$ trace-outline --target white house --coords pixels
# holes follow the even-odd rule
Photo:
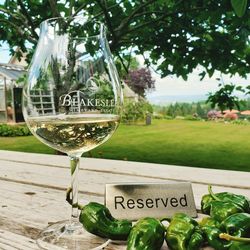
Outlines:
[[[25,73],[24,63],[18,63],[15,57],[13,56],[8,63],[0,63],[0,122],[18,122],[23,120],[21,109],[21,89],[17,85],[16,81]],[[12,62],[16,63],[18,64],[13,64]]]

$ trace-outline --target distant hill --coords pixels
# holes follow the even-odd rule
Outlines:
[[[205,95],[164,95],[160,96],[149,96],[147,97],[148,101],[152,104],[163,105],[176,102],[185,102],[189,103],[194,102],[203,101],[207,99],[207,96]]]

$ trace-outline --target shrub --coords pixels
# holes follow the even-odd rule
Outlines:
[[[237,120],[238,119],[238,115],[234,113],[230,112],[229,112],[225,114],[224,117],[225,120]]]
[[[242,120],[238,119],[236,120],[232,120],[231,122],[232,124],[241,125],[250,125],[250,122],[247,120]]]
[[[122,122],[129,124],[135,123],[146,118],[146,115],[149,113],[153,113],[153,109],[151,105],[146,101],[145,100],[141,100],[137,102],[133,102],[129,101],[128,102],[124,104],[122,116]]]
[[[168,120],[172,120],[174,118],[172,116],[166,115],[165,114],[164,119]]]
[[[222,113],[216,110],[210,110],[207,114],[207,118],[210,120],[214,120],[219,118],[223,118],[222,114],[220,114]]]
[[[32,134],[26,125],[16,125],[0,124],[0,136],[8,137],[21,136],[27,136]]]
[[[183,118],[186,120],[195,121],[199,121],[202,119],[200,117],[192,115],[188,115]]]
[[[175,119],[178,120],[184,120],[184,116],[176,116]]]
[[[158,113],[154,113],[153,116],[154,119],[164,119],[164,116],[163,115]]]

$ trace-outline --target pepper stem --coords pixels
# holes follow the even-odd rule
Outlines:
[[[66,200],[72,207],[77,208],[80,210],[81,210],[85,207],[84,206],[79,204],[80,203],[74,204],[73,203],[71,196],[72,191],[72,187],[69,187],[66,192]]]
[[[226,233],[221,233],[220,235],[219,233],[219,238],[224,239],[228,241],[232,241],[243,242],[250,242],[250,238],[246,238],[234,236],[230,235]]]
[[[212,186],[210,185],[208,185],[208,191],[212,198],[217,201],[221,201],[214,193],[212,190]]]
[[[70,156],[70,160],[71,178],[71,186],[72,190],[71,194],[72,202],[71,223],[75,223],[78,218],[79,215],[77,206],[78,204],[78,174],[80,162],[80,157],[77,155],[68,155]]]

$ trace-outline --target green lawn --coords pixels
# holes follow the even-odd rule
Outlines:
[[[241,125],[196,121],[170,120],[154,120],[152,126],[132,125],[121,125],[115,134],[108,142],[92,151],[93,157],[99,157],[111,159],[118,159],[125,160],[180,165],[210,168],[250,171],[250,125]],[[7,138],[1,137],[0,149],[53,154],[55,152],[30,135],[29,137],[21,137]]]

